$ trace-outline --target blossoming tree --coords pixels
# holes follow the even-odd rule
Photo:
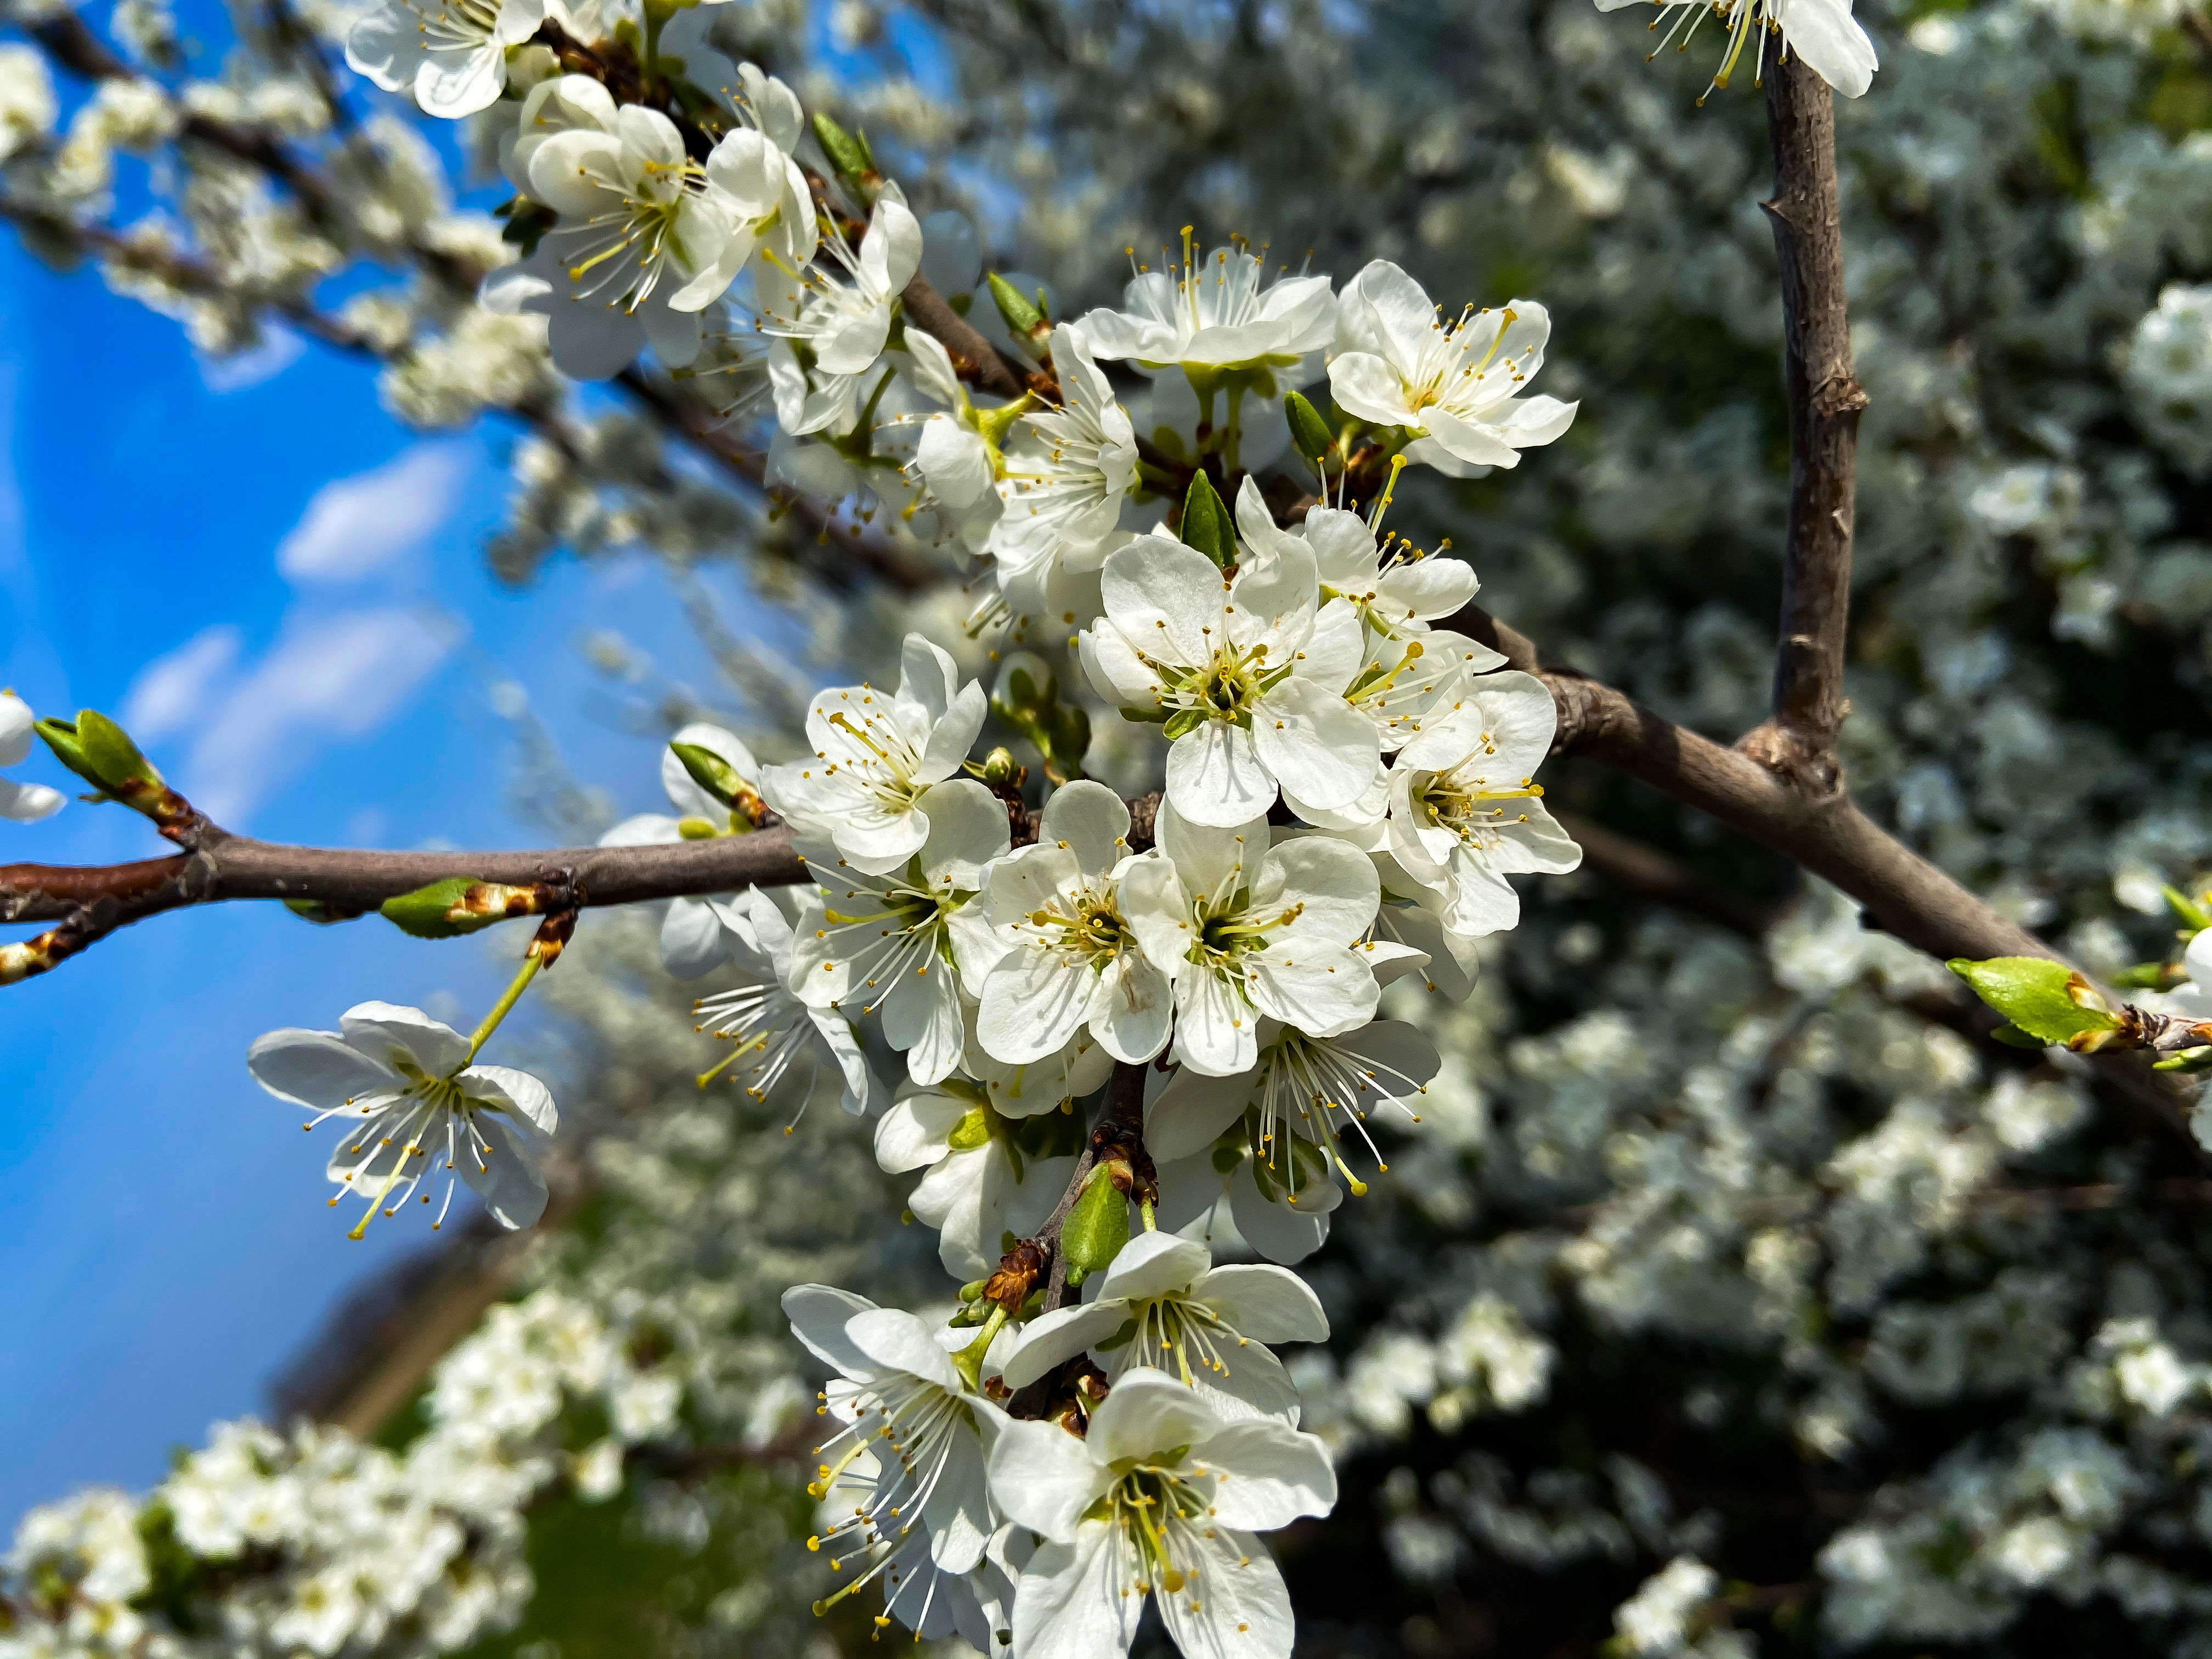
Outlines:
[[[1759,532],[1782,548],[1778,616],[1761,717],[1725,744],[1617,689],[1474,603],[1480,574],[1401,526],[1434,522],[1462,485],[1510,501],[1525,459],[1567,442],[1601,389],[1569,400],[1540,386],[1552,312],[1516,293],[1425,288],[1392,249],[1358,247],[1343,280],[1188,227],[1114,299],[1063,308],[1044,286],[985,267],[976,222],[744,51],[743,8],[381,0],[349,18],[276,9],[253,48],[283,64],[308,109],[262,108],[156,74],[167,38],[150,9],[118,9],[129,57],[68,11],[15,15],[4,212],[39,246],[102,259],[216,344],[273,320],[388,362],[392,396],[428,411],[496,406],[534,434],[507,556],[525,562],[620,510],[673,547],[693,521],[769,501],[776,521],[744,529],[847,620],[896,623],[882,678],[797,698],[761,751],[723,725],[695,721],[670,738],[662,766],[672,812],[609,827],[595,844],[521,852],[365,853],[277,845],[230,832],[99,712],[0,707],[0,761],[24,762],[35,736],[95,799],[140,815],[177,850],[108,868],[0,868],[5,917],[41,930],[0,947],[0,984],[55,969],[185,905],[280,898],[311,921],[389,922],[434,940],[518,920],[533,928],[512,980],[472,1032],[364,1001],[333,1030],[273,1031],[252,1045],[251,1075],[324,1125],[333,1204],[351,1200],[353,1236],[411,1205],[443,1221],[464,1183],[501,1226],[528,1227],[546,1209],[554,1095],[503,1023],[577,939],[647,906],[667,975],[713,979],[700,1032],[732,1046],[700,1082],[727,1079],[793,1137],[836,1134],[799,1116],[818,1091],[868,1122],[876,1164],[933,1236],[936,1288],[777,1286],[790,1334],[815,1360],[814,1608],[993,1654],[1127,1652],[1151,1609],[1185,1653],[1288,1655],[1293,1600],[1263,1535],[1328,1516],[1363,1434],[1403,1436],[1410,1401],[1449,1436],[1469,1415],[1532,1407],[1560,1373],[1547,1273],[1573,1275],[1589,1315],[1718,1342],[1731,1322],[1767,1332],[1778,1354],[1773,1388],[1734,1399],[1723,1366],[1685,1391],[1681,1410],[1717,1434],[1735,1411],[1783,1419],[1806,1455],[1845,1462],[1881,1442],[1861,1363],[1911,1398],[1916,1339],[1905,1303],[1849,1362],[1820,1334],[1808,1286],[1825,1250],[1830,1305],[1856,1318],[1926,1265],[1976,1201],[2025,1226],[2202,1182],[2113,1163],[2108,1179],[1989,1188],[2001,1147],[2030,1153],[2069,1123],[2080,1088],[2124,1099],[2166,1152],[2189,1143],[2183,1079],[2212,1053],[2194,946],[2115,972],[2043,941],[2002,883],[1893,832],[1845,785],[1860,416],[1835,95],[1881,105],[1877,52],[1849,8],[1828,0],[1659,4],[1656,39],[1688,48],[1714,22],[1720,60],[1709,94],[1747,68],[1763,92],[1788,483]],[[1,1641],[45,1651],[168,1651],[204,1639],[272,1650],[450,1650],[519,1615],[524,1516],[556,1485],[602,1498],[656,1467],[683,1472],[684,1384],[625,1297],[550,1288],[503,1310],[440,1369],[402,1454],[307,1427],[225,1429],[143,1510],[112,1494],[39,1513],[15,1549]],[[1663,1091],[1698,1132],[1572,1146],[1570,1102],[1524,1127],[1516,1172],[1487,1197],[1583,1231],[1539,1249],[1499,1244],[1425,1347],[1327,1275],[1338,1231],[1433,1098],[1495,1053],[1479,1036],[1484,969],[1521,922],[1530,878],[1585,866],[1739,933],[1773,920],[1602,823],[1563,823],[1539,771],[1559,760],[1608,769],[1814,877],[1886,939],[1775,968],[1794,1012],[1734,1006],[1711,986],[1645,987],[1643,1011],[1723,1030]],[[2182,1403],[2207,1390],[2160,1332],[2154,1293],[2116,1297],[2092,1337],[1990,1363],[2028,1385],[2078,1347],[2069,1382],[2008,1428],[2009,1461],[1966,1443],[1875,1498],[1817,1547],[1828,1630],[1844,1643],[1981,1638],[2032,1597],[2108,1595],[2143,1621],[2212,1613],[2185,1564],[2109,1547],[2133,1512],[2168,1557],[2195,1549],[2131,1462],[2200,1431]],[[1466,1539],[1526,1568],[1653,1557],[1612,1615],[1618,1650],[1747,1652],[1753,1622],[1784,1644],[1810,1594],[1802,1583],[1731,1589],[1702,1557],[1724,1523],[1674,1518],[1670,1494],[1644,1462],[1611,1448],[1598,1502],[1589,1468],[1541,1473],[1474,1452],[1425,1488],[1409,1464],[1375,1483],[1401,1576],[1448,1579]],[[2006,1074],[1985,1127],[1901,1097],[1849,1139],[1759,1116],[1848,1069],[1814,1015],[1961,1028],[2045,1071]],[[175,144],[210,191],[287,217],[278,275],[227,262],[201,210],[197,239],[116,227],[82,182],[90,155]],[[425,118],[466,121],[475,152],[505,182],[492,224],[457,214],[389,212],[392,177],[428,165],[391,117],[356,131],[332,58]],[[2045,1273],[2019,1241],[1966,1322],[2002,1349]],[[572,385],[606,384],[690,457],[681,467],[612,442]],[[2125,373],[2162,386],[2202,296],[2169,288]],[[404,294],[319,309],[314,280],[349,257],[388,259],[411,272]],[[1609,1087],[1602,1021],[1515,1063]],[[796,1397],[754,1382],[748,1455],[783,1443]],[[2146,423],[2186,452],[2202,422],[2170,394]],[[1642,1172],[1635,1192],[1573,1197],[1595,1160]],[[50,787],[10,781],[0,810],[26,819],[59,809]],[[58,143],[52,74],[94,88]],[[1464,1220],[1472,1175],[1431,1181],[1431,1211]],[[1395,1243],[1377,1275],[1410,1302],[1419,1254]],[[2207,927],[2202,894],[2173,890],[2186,934]],[[1931,963],[1948,962],[1998,1018],[1978,1016]],[[564,1410],[588,1411],[600,1431],[560,1446]]]

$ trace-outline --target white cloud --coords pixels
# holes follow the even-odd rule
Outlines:
[[[227,623],[207,628],[186,642],[147,665],[134,679],[124,700],[120,715],[121,723],[141,743],[159,742],[192,726],[210,706],[237,661],[241,642],[239,629]]]
[[[194,801],[218,822],[234,829],[278,784],[306,765],[333,738],[361,737],[383,724],[445,659],[453,641],[432,617],[397,607],[349,611],[293,626],[210,712],[184,770]]]
[[[312,499],[301,519],[278,548],[276,558],[279,573],[294,581],[348,581],[366,576],[416,550],[444,522],[457,501],[468,465],[467,452],[454,444],[417,444],[380,468],[325,484]]]
[[[208,391],[218,395],[257,386],[281,374],[305,353],[306,341],[300,334],[284,328],[265,328],[262,343],[249,350],[224,356],[198,356],[198,368],[203,384]]]

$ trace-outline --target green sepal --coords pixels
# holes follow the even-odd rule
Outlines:
[[[486,883],[465,877],[447,878],[385,901],[379,908],[380,914],[411,937],[441,939],[467,934],[513,917],[536,913],[533,890]]]
[[[2209,914],[2201,902],[2185,894],[2169,884],[2161,887],[2162,896],[2179,918],[2192,931],[2201,931],[2212,927],[2212,914]]]
[[[1010,332],[1017,337],[1041,343],[1050,332],[1050,321],[1040,305],[1022,295],[994,270],[987,274],[987,283],[997,307]]]
[[[1208,718],[1206,711],[1198,708],[1185,708],[1176,711],[1164,721],[1163,728],[1164,735],[1170,743],[1200,728]]]
[[[362,912],[332,905],[325,901],[307,899],[287,899],[283,901],[284,907],[294,915],[318,926],[334,925],[358,918]]]
[[[1302,455],[1318,470],[1323,459],[1334,447],[1334,438],[1310,401],[1294,390],[1285,397],[1285,410],[1293,445]]]
[[[1978,962],[1964,958],[1953,959],[1948,965],[1970,985],[1982,1000],[2023,1032],[2045,1044],[2063,1043],[2084,1032],[2117,1030],[2121,1023],[2105,1008],[2087,981],[2064,963],[2041,957],[2011,957]]]
[[[1193,474],[1184,501],[1178,528],[1179,538],[1187,544],[1205,555],[1218,567],[1225,568],[1235,561],[1236,552],[1232,519],[1208,476],[1202,471]]]
[[[966,1113],[947,1138],[947,1145],[952,1151],[971,1151],[985,1146],[990,1139],[990,1108],[980,1104]]]
[[[1115,1188],[1107,1170],[1096,1170],[1062,1224],[1059,1247],[1072,1268],[1087,1273],[1106,1269],[1128,1240],[1127,1200]]]

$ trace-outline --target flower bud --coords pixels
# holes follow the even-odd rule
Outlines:
[[[1232,521],[1228,510],[1208,476],[1202,470],[1193,474],[1181,513],[1178,532],[1181,539],[1224,569],[1235,562],[1236,553]]]
[[[703,745],[672,741],[668,747],[694,782],[712,797],[731,810],[732,827],[755,828],[765,816],[767,809],[752,782],[720,755]]]
[[[2042,1044],[2062,1044],[2086,1048],[2104,1046],[2101,1039],[2122,1029],[2124,1022],[2114,1015],[2085,979],[2064,963],[2041,957],[2014,957],[1986,960],[1954,959],[1948,965],[1969,984],[1981,1000],[2021,1032]]]
[[[167,787],[158,770],[118,725],[97,711],[82,708],[73,722],[48,718],[36,721],[33,728],[63,764],[95,787],[105,796],[138,811],[165,829],[192,818],[191,805]]]
[[[1019,787],[1026,777],[1026,769],[1006,747],[1000,746],[991,750],[984,758],[978,771],[979,779],[995,793],[1003,793]]]

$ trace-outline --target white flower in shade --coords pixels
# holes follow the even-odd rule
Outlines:
[[[1054,329],[1050,344],[1064,398],[1059,410],[1021,416],[1006,442],[999,492],[1004,508],[988,543],[1001,588],[1017,610],[1041,609],[1046,583],[1054,570],[1097,568],[1134,478],[1137,453],[1133,428],[1077,328],[1064,324]]]
[[[786,910],[800,910],[805,900],[787,890],[751,889],[726,901],[713,901],[712,912],[726,932],[726,949],[742,977],[736,987],[701,1000],[695,1006],[704,1030],[736,1044],[735,1050],[701,1078],[702,1085],[726,1069],[754,1100],[766,1102],[789,1078],[802,1114],[825,1055],[842,1079],[842,1106],[850,1115],[868,1115],[880,1107],[884,1094],[847,1018],[837,1012],[807,1006],[790,988],[795,956],[793,918]]]
[[[1241,244],[1196,258],[1186,231],[1182,260],[1164,271],[1141,271],[1125,288],[1122,310],[1096,309],[1079,319],[1079,325],[1097,359],[1132,361],[1148,371],[1181,364],[1196,384],[1232,369],[1302,371],[1306,357],[1328,347],[1335,330],[1334,306],[1328,277],[1280,275],[1269,282],[1263,254]],[[1292,384],[1303,383],[1303,374],[1293,372]]]
[[[1532,776],[1549,749],[1557,719],[1550,692],[1533,676],[1508,670],[1471,680],[1455,709],[1433,719],[1401,750],[1392,772],[1388,847],[1401,869],[1443,902],[1442,921],[1452,932],[1478,936],[1517,925],[1520,900],[1505,877],[1517,873],[1563,873],[1578,867],[1582,852],[1542,805]]]
[[[1166,798],[1191,822],[1225,828],[1265,814],[1279,791],[1323,811],[1349,805],[1370,787],[1380,764],[1373,725],[1346,703],[1342,693],[1360,667],[1364,653],[1360,618],[1349,604],[1334,602],[1316,614],[1316,580],[1311,553],[1294,540],[1229,579],[1204,555],[1164,535],[1139,538],[1107,558],[1101,586],[1105,617],[1079,635],[1080,659],[1095,689],[1109,702],[1145,719],[1162,720],[1170,747],[1166,767]]]
[[[1257,1065],[1243,1075],[1218,1079],[1182,1070],[1147,1104],[1145,1135],[1147,1148],[1158,1160],[1171,1161],[1207,1150],[1230,1126],[1249,1113],[1256,1146],[1269,1152],[1280,1137],[1295,1136],[1317,1147],[1356,1194],[1365,1190],[1344,1162],[1339,1145],[1348,1133],[1364,1142],[1382,1168],[1366,1122],[1372,1111],[1387,1105],[1418,1123],[1418,1103],[1441,1066],[1437,1048],[1416,1027],[1401,1021],[1376,1020],[1337,1036],[1316,1037],[1271,1020],[1262,1023]]]
[[[867,685],[830,688],[814,697],[805,725],[816,759],[769,769],[763,779],[767,800],[802,833],[828,836],[849,867],[872,875],[896,870],[924,846],[932,831],[925,796],[958,774],[988,712],[980,684],[960,684],[957,668],[948,654],[917,634],[908,634],[902,647],[899,686],[890,694]]]
[[[1078,1439],[1051,1421],[1007,1423],[989,1456],[990,1491],[1006,1516],[1044,1538],[1021,1576],[1013,1608],[1012,1651],[1060,1659],[1115,1659],[1128,1650],[1148,1601],[1158,1607],[1170,1635],[1186,1655],[1289,1659],[1294,1632],[1289,1601],[1279,1572],[1257,1534],[1331,1510],[1337,1480],[1323,1443],[1270,1418],[1223,1419],[1196,1392],[1158,1370],[1130,1370],[1091,1414],[1085,1438]]]
[[[1009,829],[1005,804],[978,783],[961,781],[936,785],[918,803],[930,816],[929,837],[902,872],[877,876],[845,866],[827,843],[802,842],[799,848],[824,889],[801,917],[793,958],[794,988],[808,1006],[880,1016],[885,1042],[906,1054],[911,1080],[931,1085],[950,1075],[960,1060],[963,1046],[962,988],[976,996],[1006,947],[979,900],[989,864],[1009,850]]]
[[[1251,1151],[1248,1127],[1234,1124],[1212,1148],[1186,1158],[1157,1163],[1160,1195],[1154,1210],[1158,1228],[1210,1243],[1222,1232],[1224,1209],[1236,1237],[1269,1261],[1288,1266],[1308,1257],[1327,1240],[1330,1214],[1344,1201],[1344,1191],[1329,1176],[1327,1164],[1318,1149],[1294,1137],[1278,1141],[1259,1154]]]
[[[1379,981],[1387,982],[1402,974],[1419,970],[1428,991],[1455,1003],[1466,1000],[1479,974],[1478,935],[1460,934],[1446,928],[1441,916],[1443,900],[1406,876],[1386,851],[1377,857],[1385,893],[1369,942],[1376,954],[1370,955]],[[1391,954],[1389,961],[1375,959],[1384,951]]]
[[[1005,1251],[1006,1237],[1028,1237],[1046,1220],[1072,1176],[1085,1139],[1083,1118],[1048,1109],[1018,1119],[1000,1111],[982,1086],[964,1078],[951,1078],[933,1088],[908,1091],[878,1121],[873,1144],[879,1166],[890,1174],[927,1169],[908,1203],[915,1218],[939,1231],[939,1259],[948,1273],[964,1282],[989,1273]],[[1090,1087],[1103,1084],[1109,1060]]]
[[[1119,909],[1118,872],[1132,856],[1126,842],[1130,817],[1119,794],[1094,781],[1076,781],[1057,789],[1044,805],[1036,843],[1016,850],[991,870],[988,896],[992,921],[1006,931],[1012,945],[985,984],[977,1023],[978,1042],[995,1059],[1011,1064],[1036,1060],[1060,1049],[1086,1028],[1103,1052],[1118,1060],[1139,1064],[1154,1058],[1168,1042],[1175,1010],[1169,975],[1150,959]]]
[[[918,474],[941,520],[967,551],[981,551],[1003,509],[997,489],[1000,460],[990,434],[1002,433],[1012,410],[979,410],[959,380],[943,343],[917,328],[905,334],[910,379],[917,393],[939,408],[922,418],[914,434],[913,474]]]
[[[674,732],[660,760],[661,780],[674,814],[637,814],[617,823],[600,838],[600,846],[615,847],[659,844],[750,832],[757,821],[744,797],[756,792],[763,772],[747,745],[733,733],[710,722],[693,722]],[[694,979],[708,972],[726,960],[730,939],[708,898],[680,896],[668,902],[659,934],[663,966],[676,979]],[[743,787],[738,805],[732,805],[710,792],[694,777],[679,751],[686,748],[704,750],[728,769]]]
[[[37,822],[57,813],[66,802],[64,794],[46,786],[0,778],[0,817],[20,823]],[[27,758],[32,746],[36,716],[28,705],[11,691],[0,691],[0,767],[14,767]]]
[[[1373,973],[1355,945],[1376,920],[1380,882],[1370,858],[1344,842],[1304,835],[1273,844],[1263,819],[1229,830],[1189,823],[1170,800],[1159,809],[1158,852],[1125,866],[1120,888],[1121,913],[1150,959],[1167,969],[1174,981],[1176,1011],[1174,1058],[1194,1070],[1225,1077],[1250,1070],[1257,1057],[1260,1017],[1270,1016],[1316,1036],[1334,1035],[1364,1024],[1374,1013],[1378,993]]]
[[[1156,1367],[1191,1385],[1224,1420],[1251,1416],[1274,1417],[1296,1427],[1301,1409],[1299,1396],[1279,1360],[1262,1343],[1325,1341],[1329,1327],[1316,1296],[1298,1277],[1273,1265],[1213,1266],[1206,1245],[1163,1231],[1148,1231],[1127,1242],[1102,1277],[1095,1299],[1048,1313],[1025,1325],[1003,1365],[1003,1381],[1018,1389],[1087,1350],[1115,1383],[1133,1367]]]
[[[903,203],[887,194],[878,200],[856,254],[833,223],[823,244],[830,260],[846,272],[844,280],[825,273],[819,263],[801,270],[757,272],[761,331],[776,337],[769,368],[779,422],[793,434],[849,431],[874,383],[863,389],[862,378],[876,368],[888,339],[892,307],[918,268],[923,243],[919,222]]]
[[[2160,1011],[2195,1021],[2212,1020],[2212,930],[2203,930],[2191,936],[2184,951],[2183,963],[2190,980],[2158,996],[2155,1005]]]
[[[1382,750],[1395,752],[1438,710],[1447,710],[1462,697],[1468,681],[1503,666],[1507,659],[1494,649],[1451,630],[1434,629],[1407,635],[1369,634],[1366,659],[1345,691],[1345,700],[1374,725]],[[1335,827],[1331,819],[1313,814],[1308,821]],[[1379,801],[1388,798],[1370,787],[1369,793]]]
[[[1577,407],[1550,397],[1520,395],[1540,368],[1549,330],[1548,313],[1536,302],[1516,300],[1502,310],[1469,308],[1453,322],[1443,322],[1419,284],[1395,264],[1377,259],[1348,283],[1341,300],[1338,349],[1329,366],[1331,395],[1340,408],[1363,419],[1418,434],[1404,453],[1408,461],[1431,465],[1453,477],[1480,477],[1492,466],[1514,467],[1522,449],[1550,443],[1569,428]]]
[[[1595,0],[1599,11],[1610,12],[1632,4],[1652,3],[1662,14],[1650,26],[1655,29],[1673,13],[1671,27],[1650,55],[1655,57],[1680,34],[1678,49],[1686,49],[1709,12],[1726,34],[1723,58],[1705,95],[1729,85],[1747,43],[1756,40],[1753,61],[1755,83],[1762,81],[1770,32],[1781,37],[1778,59],[1793,53],[1836,90],[1853,99],[1865,94],[1879,65],[1874,45],[1853,15],[1850,0]]]
[[[902,1310],[880,1308],[850,1292],[820,1285],[802,1285],[785,1292],[781,1305],[799,1340],[839,1374],[824,1393],[824,1413],[845,1426],[818,1450],[823,1460],[809,1493],[821,1499],[837,1494],[835,1526],[809,1541],[809,1548],[828,1553],[834,1571],[844,1571],[848,1555],[860,1555],[866,1565],[817,1607],[818,1612],[881,1576],[890,1609],[921,1633],[929,1627],[927,1589],[952,1588],[937,1576],[956,1580],[978,1569],[999,1521],[986,1482],[987,1452],[1007,1421],[1000,1411],[967,1382],[924,1320]]]
[[[539,1164],[558,1121],[551,1095],[537,1078],[508,1067],[473,1065],[471,1040],[415,1008],[368,1001],[345,1012],[338,1033],[294,1028],[270,1032],[253,1042],[246,1062],[256,1081],[270,1093],[315,1111],[307,1128],[337,1115],[348,1132],[329,1161],[330,1179],[369,1201],[351,1237],[359,1237],[379,1210],[390,1216],[441,1165],[467,1183],[501,1224],[511,1229],[531,1225],[543,1212],[548,1194]],[[434,1225],[441,1224],[453,1200],[451,1179]]]
[[[387,92],[410,92],[423,112],[435,117],[458,118],[484,110],[498,100],[507,83],[506,51],[532,38],[545,19],[545,0],[377,0],[355,20],[346,37],[344,56],[348,66]]]

